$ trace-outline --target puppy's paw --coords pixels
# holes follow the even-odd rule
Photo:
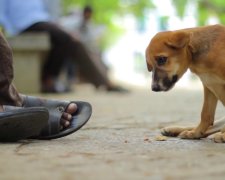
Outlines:
[[[201,139],[199,138],[204,137],[200,134],[195,132],[197,131],[192,130],[190,131],[186,130],[188,131],[183,131],[183,132],[179,134],[179,137],[182,139]]]
[[[179,135],[183,130],[184,132],[184,128],[178,127],[168,127],[161,129],[161,134],[165,136],[175,137]]]
[[[224,133],[218,132],[220,133],[216,133],[213,138],[214,142],[219,143],[225,143],[225,133]]]

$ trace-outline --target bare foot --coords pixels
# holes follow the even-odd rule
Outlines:
[[[69,105],[63,114],[61,120],[60,119],[61,129],[68,128],[66,127],[70,126],[70,123],[72,119],[72,114],[74,114],[77,110],[77,105],[74,103],[73,103],[69,104]]]

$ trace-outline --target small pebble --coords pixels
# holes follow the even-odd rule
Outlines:
[[[165,136],[164,136],[158,135],[160,136],[156,136],[155,139],[157,141],[166,141],[168,138]]]

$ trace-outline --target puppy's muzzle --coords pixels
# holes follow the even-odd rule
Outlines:
[[[167,88],[167,90],[171,89],[177,81],[178,80],[178,76],[176,75],[172,76],[172,79],[171,80],[167,77],[163,79],[163,86]]]
[[[152,87],[152,91],[158,92],[162,90],[161,89],[159,85],[157,84],[153,84]]]
[[[158,92],[161,91],[167,91],[169,90],[174,86],[178,79],[178,76],[177,75],[173,75],[171,79],[167,77],[161,78],[158,77],[156,81],[156,79],[153,79],[152,86],[151,85],[152,91]]]

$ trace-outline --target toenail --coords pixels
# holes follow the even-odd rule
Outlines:
[[[64,125],[65,125],[65,127],[69,126],[69,124],[70,124],[67,120]]]
[[[68,119],[72,119],[72,115],[70,114],[68,114],[67,117]]]

